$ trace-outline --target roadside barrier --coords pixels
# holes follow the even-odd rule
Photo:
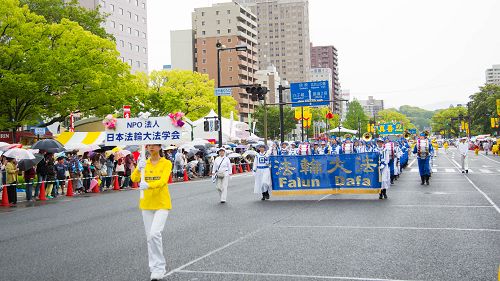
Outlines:
[[[73,197],[74,195],[73,189],[73,185],[72,180],[68,180],[66,195],[68,197]]]
[[[2,198],[2,200],[0,206],[7,207],[11,206],[9,204],[8,194],[7,191],[7,187],[5,184],[3,187]]]

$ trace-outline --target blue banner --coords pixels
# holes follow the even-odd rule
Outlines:
[[[378,153],[372,152],[368,153],[329,155],[299,156],[271,156],[271,168],[273,191],[317,190],[324,189],[358,189],[363,190],[372,189],[378,189],[382,186],[379,181],[379,157]]]
[[[380,136],[381,135],[394,135],[403,134],[404,132],[404,128],[403,124],[399,122],[394,122],[396,123],[385,123],[378,125],[377,129]]]

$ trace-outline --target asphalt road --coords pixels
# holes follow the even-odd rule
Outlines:
[[[471,155],[471,172],[466,175],[460,173],[456,166],[459,159],[452,148],[446,155],[442,149],[436,160],[430,186],[420,186],[415,162],[388,192],[389,200],[380,200],[374,195],[341,195],[273,198],[263,203],[258,196],[253,194],[253,178],[246,173],[231,178],[227,205],[218,203],[218,195],[211,181],[177,183],[170,186],[173,203],[164,234],[164,247],[169,275],[165,280],[451,280],[499,280],[500,248],[500,157]],[[60,199],[12,208],[0,208],[0,280],[149,280],[146,244],[141,215],[137,207],[138,191],[120,191]]]

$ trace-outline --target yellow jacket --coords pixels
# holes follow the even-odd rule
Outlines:
[[[146,161],[145,174],[145,180],[149,186],[147,189],[141,191],[141,195],[139,207],[143,210],[155,210],[164,209],[171,210],[171,200],[168,188],[168,182],[172,169],[172,163],[168,160],[161,157],[157,164],[153,165],[149,159]],[[141,178],[141,172],[136,168],[130,177],[133,182],[140,182]]]
[[[17,174],[18,172],[15,164],[9,161],[6,165],[5,167],[7,176],[6,179],[6,183],[9,184],[15,182],[17,182]]]

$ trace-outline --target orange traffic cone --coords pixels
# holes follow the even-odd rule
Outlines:
[[[99,186],[99,182],[98,177],[95,177],[96,181],[97,179],[97,184],[95,185],[93,191],[91,192],[95,193],[99,193],[100,191]]]
[[[2,198],[0,206],[7,207],[9,207],[9,202],[7,190],[7,186],[5,184],[3,187]]]
[[[183,178],[184,182],[189,181],[189,176],[188,178],[187,170],[184,170],[184,173]]]
[[[120,190],[119,182],[118,177],[118,175],[115,175],[114,178],[114,186],[113,190]]]
[[[138,182],[133,182],[132,185],[132,189],[138,189]]]
[[[67,189],[66,196],[69,197],[70,197],[74,196],[73,189],[72,179],[70,179],[68,180]]]
[[[236,166],[234,165],[232,165],[232,174],[236,174],[237,173],[236,168]]]
[[[172,184],[173,183],[173,179],[172,174],[170,174],[168,182],[168,184]]]
[[[240,163],[239,168],[239,173],[243,173],[242,163],[241,165]]]
[[[40,201],[44,201],[48,200],[46,198],[45,185],[45,181],[42,181],[40,188],[39,195],[39,199]]]
[[[249,164],[247,162],[246,166],[247,168],[247,172],[251,172],[251,169]]]

